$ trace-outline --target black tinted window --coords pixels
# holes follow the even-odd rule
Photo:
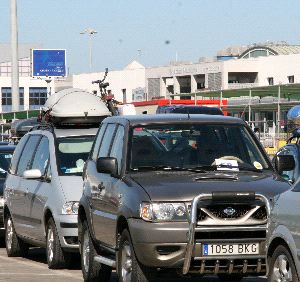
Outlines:
[[[106,129],[104,137],[100,148],[98,157],[107,157],[109,152],[110,147],[112,139],[115,129],[116,126],[113,124],[109,124]]]
[[[27,170],[30,166],[32,159],[34,153],[41,137],[40,135],[31,135],[29,138],[29,139],[25,146],[19,162],[17,170],[17,174],[20,176],[22,176],[25,170]]]
[[[110,154],[110,157],[114,157],[117,159],[118,167],[118,174],[120,174],[122,165],[122,158],[124,139],[124,128],[123,126],[119,126],[114,139]]]
[[[48,138],[44,137],[43,137],[39,144],[32,164],[32,169],[39,169],[41,172],[43,176],[44,174],[48,164],[49,156],[49,145]]]
[[[28,139],[28,135],[22,137],[15,150],[11,161],[10,172],[10,173],[15,175],[18,162],[20,155],[22,152],[23,148],[26,143]]]
[[[100,130],[99,130],[93,147],[92,158],[94,160],[96,160],[99,150],[99,147],[101,143],[106,127],[106,124],[102,124],[104,125],[101,125]]]

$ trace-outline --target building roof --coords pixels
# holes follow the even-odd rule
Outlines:
[[[124,68],[126,70],[142,69],[145,69],[145,67],[141,64],[135,60],[133,61]]]
[[[18,55],[19,59],[24,58],[29,58],[30,56],[30,50],[33,49],[41,48],[41,45],[36,44],[32,44],[28,43],[29,44],[19,44],[18,47]],[[0,62],[10,62],[11,60],[11,45],[8,43],[0,43]]]
[[[275,44],[271,43],[273,44],[269,44],[255,45],[250,47],[245,50],[240,54],[239,58],[243,58],[247,57],[247,55],[255,52],[256,51],[261,52],[261,53],[258,53],[258,55],[252,57],[260,56],[275,55],[282,55],[299,54],[300,52],[300,45],[277,44]],[[261,51],[265,51],[265,53],[263,53]]]

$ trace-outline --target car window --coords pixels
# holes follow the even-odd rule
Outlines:
[[[41,137],[40,135],[31,135],[29,138],[29,139],[25,146],[20,159],[17,170],[17,175],[22,176],[25,170],[29,169],[29,168],[31,164],[32,158],[36,150],[36,148],[38,144]]]
[[[111,150],[110,155],[110,157],[114,157],[117,159],[118,167],[118,173],[120,176],[121,171],[123,155],[124,136],[124,128],[123,126],[119,126],[116,133]]]
[[[101,157],[107,157],[108,155],[111,144],[112,139],[116,126],[115,124],[108,124],[107,129],[106,129],[102,144],[101,145],[98,156],[98,158]]]
[[[284,179],[289,180],[294,182],[297,179],[298,175],[297,176],[296,172],[298,169],[298,164],[297,151],[293,150],[293,148],[289,146],[287,146],[279,152],[278,153],[277,155],[292,155],[295,161],[295,167],[293,170],[287,171],[282,171],[281,175]]]
[[[19,158],[26,143],[28,139],[28,135],[24,136],[23,136],[16,147],[12,157],[11,162],[10,168],[9,170],[11,174],[15,174],[16,172],[17,165],[19,160]]]
[[[38,169],[40,170],[42,175],[44,175],[48,164],[49,158],[49,142],[47,137],[43,137],[40,142],[36,151],[33,162],[31,168],[32,169]]]
[[[9,167],[11,162],[13,151],[12,149],[12,151],[2,152],[0,152],[0,178],[5,178]]]
[[[155,169],[166,166],[188,168],[205,167],[205,169],[230,169],[224,166],[225,163],[236,167],[240,170],[260,170],[270,168],[267,160],[246,127],[241,125],[217,124],[160,124],[158,125],[149,125],[142,127],[140,126],[133,129],[131,149],[131,168],[135,170],[141,168]]]
[[[57,160],[59,172],[60,175],[82,175],[83,168],[86,161],[91,150],[92,145],[94,140],[94,136],[77,136],[75,137],[65,137],[57,138]]]
[[[102,124],[99,130],[95,141],[93,147],[93,151],[91,155],[93,160],[96,160],[97,158],[97,157],[99,150],[100,145],[102,141],[103,136],[106,128],[107,124]]]

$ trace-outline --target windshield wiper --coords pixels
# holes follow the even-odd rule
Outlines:
[[[196,181],[201,180],[215,179],[218,180],[238,180],[238,178],[237,174],[228,174],[223,172],[219,172],[217,173],[211,173],[204,175],[198,176],[200,177],[195,178]]]
[[[191,169],[198,169],[208,171],[222,171],[222,169],[223,168],[227,169],[222,172],[231,172],[246,171],[250,171],[257,172],[261,173],[263,171],[262,169],[258,169],[249,165],[246,165],[240,164],[237,166],[232,166],[224,164],[220,164],[222,165],[207,165],[194,167]]]
[[[187,171],[199,173],[203,173],[207,172],[207,171],[199,167],[191,168],[184,167],[170,166],[162,165],[160,166],[141,166],[133,168],[131,169],[134,171],[150,170],[154,170],[171,171]]]
[[[222,168],[226,168],[231,170],[225,170],[229,172],[231,171],[233,172],[244,171],[250,171],[257,172],[261,173],[263,171],[262,169],[258,169],[249,165],[250,166],[241,164],[237,165],[239,166],[234,166],[223,164],[219,165],[213,165],[211,166],[215,168],[219,171],[221,171]],[[217,169],[220,168],[219,170]]]

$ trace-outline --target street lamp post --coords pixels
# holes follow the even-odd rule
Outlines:
[[[83,31],[79,33],[82,34],[88,34],[89,36],[89,68],[91,73],[92,69],[92,36],[97,33],[97,31],[91,28],[88,28]]]
[[[11,62],[12,66],[11,76],[12,92],[11,90],[12,96],[12,111],[18,111],[19,109],[19,76],[18,55],[18,40],[17,19],[17,1],[15,0],[11,0],[11,48],[12,58]]]

